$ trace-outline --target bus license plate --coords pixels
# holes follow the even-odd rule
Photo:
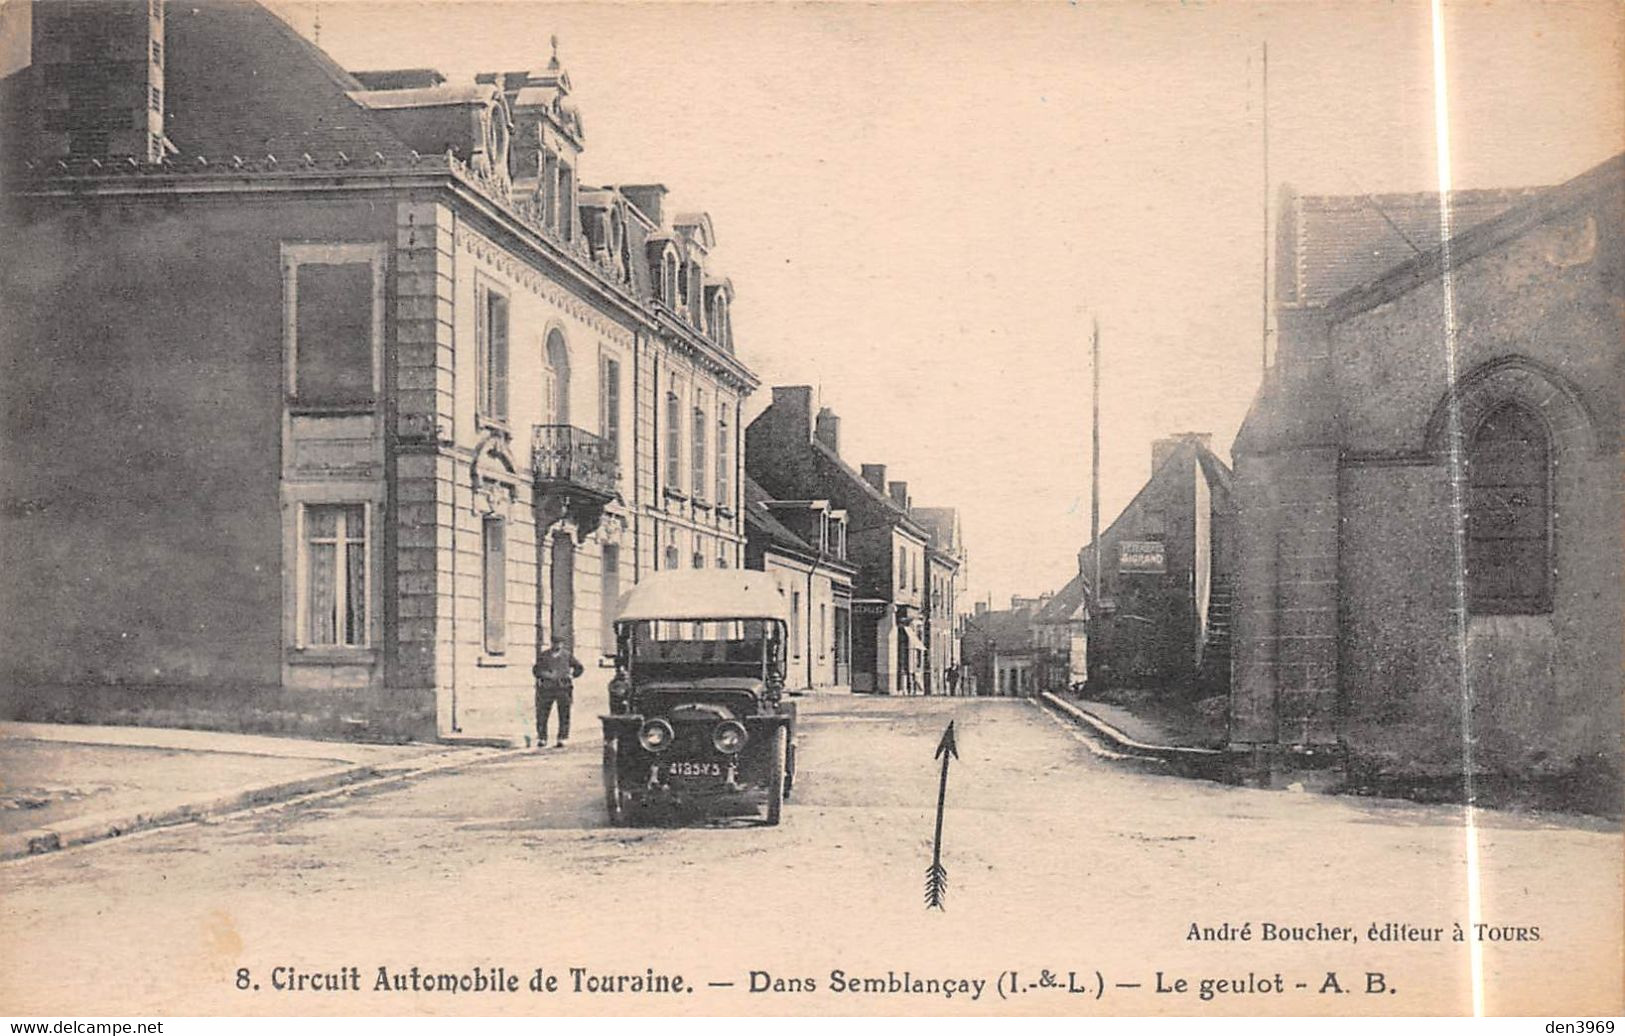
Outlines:
[[[715,778],[719,779],[723,777],[723,768],[721,763],[712,761],[695,761],[682,760],[670,762],[667,769],[668,777],[685,779],[704,778]]]

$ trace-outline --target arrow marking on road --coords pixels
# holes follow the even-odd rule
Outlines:
[[[943,910],[947,884],[947,873],[941,862],[942,833],[946,791],[950,757],[958,758],[954,729],[954,721],[950,721],[935,751],[935,757],[942,760],[932,862],[927,872],[925,891],[925,903],[927,907]]]

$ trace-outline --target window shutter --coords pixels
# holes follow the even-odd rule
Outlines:
[[[490,412],[492,417],[505,421],[508,416],[508,300],[503,296],[492,294],[489,320],[490,326],[490,364],[489,381],[491,389]]]
[[[488,357],[488,321],[489,291],[482,286],[478,288],[475,308],[476,324],[475,334],[476,348],[476,395],[478,409],[483,413],[488,411],[488,397],[489,391],[487,369],[489,364]]]
[[[485,651],[490,654],[502,654],[505,650],[506,619],[505,615],[506,593],[505,529],[501,518],[489,517],[483,522],[484,542],[484,629]]]

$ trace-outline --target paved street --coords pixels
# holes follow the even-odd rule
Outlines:
[[[603,823],[596,724],[588,719],[571,749],[528,754],[214,823],[169,829],[1,867],[0,933],[7,948],[0,998],[13,1013],[962,1013],[1421,1013],[1470,1011],[1467,943],[1449,942],[1452,921],[1467,921],[1465,848],[1459,809],[1245,789],[1131,772],[1095,757],[1070,729],[1026,701],[832,698],[803,699],[799,780],[781,828],[729,821],[708,826],[613,829]],[[1485,921],[1539,931],[1539,941],[1482,942],[1490,1012],[1593,1014],[1621,1011],[1621,837],[1609,824],[1581,819],[1481,813],[1479,856]],[[939,769],[931,754],[949,718],[957,720],[961,758],[952,766],[944,840],[950,888],[945,913],[922,909]],[[518,974],[519,992],[375,993],[379,967],[410,985],[414,965],[426,972]],[[576,993],[573,966],[588,975],[681,975],[689,993]],[[1263,925],[1344,928],[1359,941],[1262,942]],[[965,991],[848,992],[851,980],[964,980]],[[361,991],[277,992],[293,970],[342,987],[354,965]],[[812,992],[750,993],[751,970],[813,982]],[[1370,926],[1442,930],[1443,941],[1371,942]],[[1217,930],[1251,921],[1249,942],[1189,940],[1191,924]],[[557,992],[528,992],[536,967],[560,978]],[[1010,994],[1009,970],[1021,987],[1040,981],[1045,968],[1061,985]],[[1240,985],[1200,1000],[1203,978]],[[1382,992],[1367,993],[1366,971],[1382,972]],[[1319,992],[1331,970],[1345,993]]]

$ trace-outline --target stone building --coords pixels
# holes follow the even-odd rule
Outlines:
[[[746,566],[774,575],[786,602],[789,615],[786,686],[792,691],[851,691],[851,611],[856,567],[847,560],[846,513],[826,500],[774,500],[748,475],[745,480]]]
[[[1048,689],[1043,682],[1046,650],[1040,638],[1037,622],[1038,613],[1050,600],[1049,594],[1036,598],[1013,596],[1010,609],[992,610],[983,602],[978,602],[973,613],[964,620],[961,649],[963,662],[977,697],[1028,697]]]
[[[1278,352],[1234,445],[1239,537],[1232,733],[1237,749],[1345,756],[1356,774],[1458,780],[1468,771],[1492,779],[1578,778],[1584,787],[1617,786],[1621,762],[1622,492],[1620,407],[1624,382],[1625,155],[1554,188],[1462,193],[1449,198],[1451,236],[1443,246],[1438,195],[1285,199],[1279,225]]]
[[[1055,597],[1058,603],[1039,617],[1058,637],[1064,628],[1069,656],[1080,624],[1091,610],[1097,611],[1087,633],[1087,677],[1107,687],[1132,686],[1186,695],[1223,693],[1228,684],[1231,638],[1230,619],[1235,521],[1230,469],[1211,450],[1207,433],[1183,433],[1153,442],[1149,480],[1101,535],[1101,586],[1092,587],[1095,546],[1085,546],[1078,554],[1079,572]],[[1069,673],[1080,668],[1068,657],[1065,667]]]
[[[752,421],[745,436],[748,473],[773,499],[823,499],[847,514],[847,556],[859,569],[854,582],[851,623],[853,691],[869,693],[896,693],[922,687],[928,648],[923,611],[929,592],[926,569],[931,533],[911,516],[907,482],[887,482],[885,465],[865,464],[856,472],[839,455],[839,418],[827,407],[813,415],[811,386],[776,386],[772,404]]]
[[[5,399],[3,678],[11,714],[126,717],[203,725],[520,741],[531,728],[531,661],[545,640],[566,640],[587,666],[579,699],[591,703],[607,686],[612,601],[656,568],[742,564],[740,401],[758,382],[733,351],[730,284],[710,270],[711,222],[703,214],[669,213],[660,185],[583,186],[584,128],[556,54],[537,71],[491,73],[457,84],[426,68],[348,73],[259,3],[36,4],[30,65],[0,83],[6,116]],[[62,446],[94,443],[65,464]]]
[[[926,556],[925,600],[922,609],[922,636],[924,647],[921,681],[924,693],[946,695],[959,679],[960,653],[958,621],[959,598],[964,550],[959,514],[956,508],[912,506],[908,514],[929,534]]]
[[[1043,667],[1039,679],[1044,690],[1063,691],[1087,682],[1089,669],[1089,629],[1091,621],[1089,585],[1086,577],[1080,572],[1044,603],[1035,616],[1035,634],[1037,642],[1043,653]]]

